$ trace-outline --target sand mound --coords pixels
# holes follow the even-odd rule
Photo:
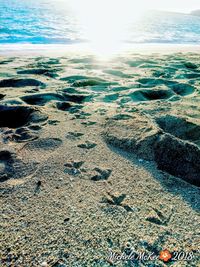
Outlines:
[[[0,127],[17,128],[25,125],[29,122],[31,115],[34,111],[34,110],[28,107],[20,106],[14,106],[10,107],[6,106],[0,106],[0,116],[1,114],[0,121]]]
[[[47,103],[53,100],[64,101],[65,99],[62,95],[55,93],[39,93],[41,94],[37,94],[29,95],[21,97],[22,100],[26,103],[30,105],[44,106]]]
[[[0,94],[0,100],[4,98],[5,96],[5,94]]]
[[[200,126],[183,118],[169,115],[165,115],[167,116],[159,117],[156,120],[156,121],[161,129],[162,129],[167,133],[174,135],[174,136],[184,140],[193,142],[200,145]]]
[[[0,88],[9,87],[17,87],[15,88],[22,87],[26,87],[30,86],[31,87],[35,86],[38,87],[38,86],[45,87],[45,84],[40,81],[33,79],[22,79],[16,78],[18,79],[11,78],[13,79],[5,79],[0,81]]]
[[[62,81],[66,81],[72,85],[72,86],[77,87],[83,87],[94,86],[107,85],[111,85],[111,83],[107,82],[107,81],[97,77],[89,77],[80,75],[71,76],[62,78],[61,79]]]
[[[136,81],[138,82],[144,87],[154,87],[164,85],[168,86],[171,85],[171,86],[177,83],[174,81],[169,80],[165,79],[157,78],[151,78],[145,77],[147,78],[141,78]]]
[[[175,138],[171,135],[167,134],[163,134],[158,141],[154,145],[154,150],[155,160],[157,164],[158,168],[169,173],[173,175],[181,178],[192,184],[197,185],[195,186],[200,186],[200,175],[199,177],[200,169],[200,149],[193,144],[188,142],[184,142],[179,139]]]
[[[47,120],[48,116],[42,113],[38,110],[30,107],[24,106],[6,106],[0,105],[0,128],[3,128],[2,133],[3,139],[6,143],[9,139],[10,140],[17,142],[25,142],[33,140],[38,138],[39,134],[39,130],[41,129],[40,123],[44,123]]]
[[[180,83],[176,83],[178,84],[170,85],[170,88],[177,94],[183,96],[189,95],[195,92],[195,88],[192,86],[188,84]]]
[[[186,68],[191,69],[197,69],[198,67],[199,66],[191,62],[185,62],[184,65]]]
[[[181,178],[194,185],[200,186],[200,179],[199,175],[200,171],[200,150],[198,146],[182,139],[186,139],[188,133],[191,138],[190,142],[195,140],[192,140],[195,135],[195,131],[199,126],[190,125],[187,129],[189,133],[186,131],[185,124],[186,123],[182,118],[171,117],[171,125],[163,123],[163,118],[158,118],[157,122],[163,127],[159,128],[147,116],[136,114],[133,117],[125,120],[120,120],[115,117],[108,120],[105,127],[104,136],[106,142],[110,144],[136,154],[143,159],[155,161],[159,169]],[[173,130],[176,124],[177,130]],[[184,136],[186,138],[179,139]]]
[[[165,79],[157,78],[141,78],[136,81],[143,87],[151,88],[159,86],[166,86],[170,88],[172,90],[177,94],[182,96],[186,96],[191,94],[195,92],[195,87],[191,85],[184,83],[178,83],[178,82]]]
[[[75,94],[69,94],[65,93],[63,94],[64,96],[66,101],[70,101],[75,103],[80,104],[82,103],[91,101],[93,97],[92,96],[92,95]]]
[[[61,146],[63,142],[61,139],[57,138],[52,138],[48,137],[46,138],[40,138],[31,142],[27,142],[20,151],[19,154],[22,158],[25,158],[29,160],[29,162],[39,161],[41,164],[46,159]]]
[[[111,144],[121,148],[137,154],[138,156],[149,160],[149,159],[154,160],[153,146],[158,138],[159,134],[159,129],[155,127],[153,123],[144,116],[138,114],[131,118],[124,115],[120,114],[120,116],[114,116],[113,118],[109,119],[106,125],[104,136],[107,142]]]
[[[54,93],[41,93],[30,95],[22,96],[21,98],[26,104],[39,106],[43,106],[48,103],[52,101],[55,101],[66,102],[64,101],[76,103],[80,104],[81,103],[90,101],[92,98],[93,97],[89,95],[75,94],[70,94],[63,92],[62,94]],[[59,104],[58,106],[60,107]]]
[[[141,90],[137,90],[134,92],[126,96],[132,97],[131,98],[132,100],[136,102],[145,101],[162,100],[168,99],[174,95],[174,94],[171,90],[165,89],[153,89],[155,90],[147,89],[143,89]]]
[[[184,73],[184,78],[189,79],[193,79],[200,78],[200,73],[186,73],[185,75]]]
[[[8,150],[3,150],[1,151],[0,152],[0,182],[3,182],[7,180],[12,178],[16,179],[23,178],[33,173],[35,169],[35,163],[33,163],[29,164],[24,162],[20,159],[18,159],[16,155],[12,152]]]
[[[70,110],[73,106],[70,102],[57,102],[56,105],[57,109],[61,110],[62,111],[66,111]]]
[[[53,151],[59,147],[62,144],[62,140],[61,140],[57,138],[42,138],[35,141],[29,143],[24,146],[24,148],[30,151],[35,151],[37,152],[41,150],[49,151]]]
[[[47,116],[43,114],[38,110],[25,106],[6,106],[0,105],[0,127],[17,128],[27,125],[31,123],[34,123],[46,120],[47,118]]]
[[[55,72],[54,70],[41,68],[37,68],[35,69],[26,69],[18,71],[17,74],[21,74],[36,75],[43,75],[48,77],[55,78],[58,76]]]

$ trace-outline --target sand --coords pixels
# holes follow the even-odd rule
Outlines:
[[[199,196],[200,172],[200,54],[193,52],[183,53],[173,52],[167,53],[153,53],[143,54],[139,52],[123,54],[107,61],[101,61],[91,55],[81,54],[48,56],[44,55],[2,55],[0,59],[0,182],[1,203],[0,234],[1,266],[57,266],[182,266],[198,266],[199,254]],[[142,253],[159,255],[161,250],[168,249],[171,253],[183,251],[192,255],[192,259],[173,261],[166,263],[159,259],[153,260],[116,261],[107,260],[110,252],[129,254],[132,248],[138,254]]]

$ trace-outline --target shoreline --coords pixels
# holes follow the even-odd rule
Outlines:
[[[96,54],[90,46],[89,44],[82,44],[50,44],[0,44],[0,56],[22,56],[20,55],[27,56],[49,55],[56,56],[62,56],[69,53],[72,54],[91,54],[95,56]],[[139,53],[143,54],[158,53],[164,54],[177,53],[200,53],[200,44],[159,44],[127,44],[121,46],[112,56],[116,56],[120,54],[129,53]]]

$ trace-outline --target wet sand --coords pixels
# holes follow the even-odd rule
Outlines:
[[[200,165],[200,54],[193,52],[187,53],[133,53],[123,54],[107,61],[101,61],[91,55],[75,54],[71,55],[11,56],[0,56],[0,184],[2,214],[0,220],[0,234],[1,266],[163,266],[198,266],[199,250],[199,201]],[[121,261],[112,263],[107,259],[110,250],[119,253],[130,251],[130,247],[139,252],[159,254],[161,250],[192,252],[194,256],[192,260],[165,263],[159,259],[155,261],[134,260],[134,265]]]

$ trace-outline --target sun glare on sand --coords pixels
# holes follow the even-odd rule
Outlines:
[[[93,52],[102,57],[108,57],[118,52],[121,48],[123,41],[127,39],[129,33],[128,26],[139,18],[144,11],[145,7],[144,4],[139,4],[140,1],[128,0],[73,0],[71,1],[69,0],[69,4],[70,4],[75,16],[82,28],[83,36],[88,41]]]

